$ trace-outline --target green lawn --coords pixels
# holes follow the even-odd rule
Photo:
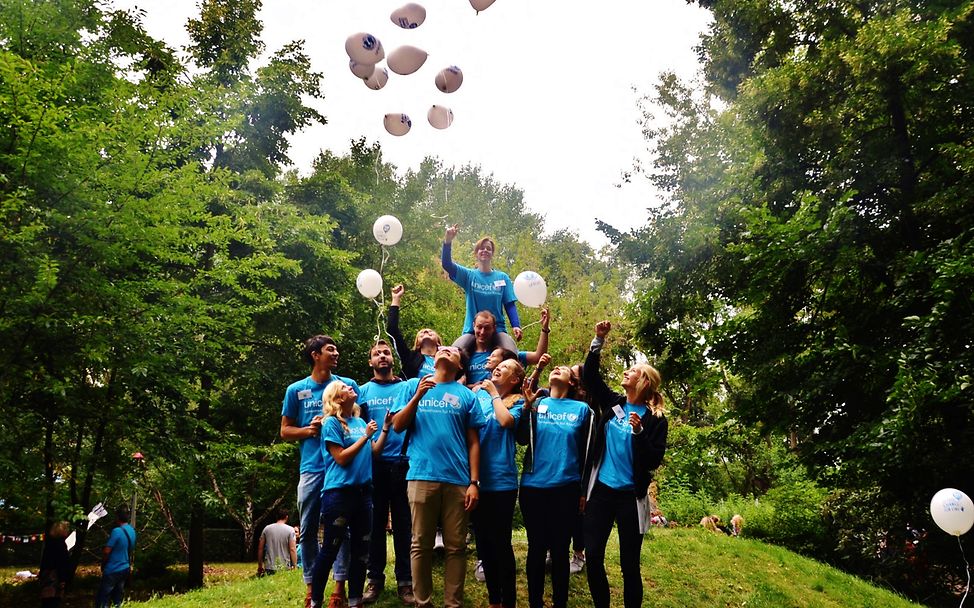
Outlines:
[[[644,605],[665,608],[743,606],[748,608],[817,607],[879,607],[918,606],[898,596],[830,567],[780,548],[745,539],[736,539],[696,529],[653,530],[643,545],[642,569],[645,593]],[[131,599],[150,597],[153,592],[161,596],[142,602],[128,602],[126,606],[156,608],[197,608],[216,606],[247,608],[296,608],[302,605],[304,589],[298,572],[283,573],[261,579],[254,578],[255,564],[213,564],[207,571],[207,589],[172,596],[172,585],[179,580],[178,575],[154,585],[150,581],[136,580]],[[13,569],[0,570],[4,583],[0,588],[0,606],[36,604],[36,589],[30,584],[10,584]],[[622,606],[621,587],[617,560],[618,550],[614,535],[608,547],[610,584],[613,588],[613,606]],[[93,574],[83,580],[62,606],[90,606],[97,577]],[[486,589],[473,578],[473,561],[471,557],[466,586],[466,606],[487,606]],[[581,608],[590,605],[585,575],[572,576],[569,605]],[[523,567],[527,545],[522,532],[515,535],[515,549],[520,570],[519,605],[527,606]],[[391,566],[387,570],[388,590],[375,605],[379,608],[399,607],[393,588]],[[442,561],[437,559],[434,583],[439,580]]]

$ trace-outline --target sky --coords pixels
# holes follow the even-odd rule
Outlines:
[[[322,72],[324,98],[309,102],[329,120],[292,137],[291,159],[298,170],[306,174],[321,149],[344,154],[351,140],[362,137],[381,143],[384,160],[402,169],[415,168],[428,156],[439,158],[447,166],[477,165],[498,182],[522,189],[527,208],[544,216],[547,231],[568,228],[597,247],[607,242],[595,228],[596,218],[624,230],[645,224],[648,209],[661,197],[644,179],[621,185],[623,172],[631,168],[635,157],[646,158],[646,145],[639,122],[638,98],[650,92],[661,71],[672,71],[684,78],[692,78],[699,68],[693,47],[708,23],[708,13],[681,0],[612,0],[598,4],[533,0],[499,0],[478,14],[467,0],[427,0],[418,2],[428,10],[426,20],[417,29],[405,30],[392,23],[389,15],[407,2],[399,0],[265,0],[260,16],[268,56],[291,40],[303,39],[314,70]],[[401,45],[414,45],[430,54],[422,68],[407,77],[391,73],[386,87],[374,92],[350,72],[344,41],[354,33],[369,32],[381,41],[387,55]],[[115,0],[116,8],[142,8],[147,31],[178,50],[189,42],[184,23],[199,13],[196,0]],[[454,64],[463,70],[463,85],[453,94],[441,93],[434,85],[435,73]],[[387,133],[382,124],[386,113],[406,113],[412,120],[412,129],[400,138]],[[434,129],[425,118],[432,104],[450,107],[456,118],[447,130]]]

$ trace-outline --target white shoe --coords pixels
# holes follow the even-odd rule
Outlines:
[[[485,582],[485,576],[483,567],[482,560],[477,560],[475,567],[474,575],[477,581],[481,582]]]
[[[437,532],[435,537],[434,546],[434,550],[444,550],[445,548],[442,532]]]
[[[573,555],[570,561],[570,573],[575,574],[580,573],[583,569],[585,564],[585,560],[584,555],[577,554],[573,554]]]

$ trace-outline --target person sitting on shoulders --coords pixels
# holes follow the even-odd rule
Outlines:
[[[536,349],[532,352],[520,351],[516,352],[499,347],[492,348],[496,332],[496,320],[493,314],[486,310],[478,313],[475,319],[474,329],[475,341],[474,351],[469,353],[469,365],[466,377],[466,385],[472,389],[476,389],[480,383],[490,377],[492,370],[500,361],[513,355],[523,367],[537,364],[548,348],[550,330],[549,325],[549,313],[547,308],[543,308],[541,312],[541,329]]]

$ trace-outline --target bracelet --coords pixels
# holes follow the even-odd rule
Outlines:
[[[494,400],[498,400],[503,399],[499,396],[494,396],[492,397],[492,401]]]
[[[542,328],[541,331],[544,333],[550,333],[550,329],[546,329]]]

